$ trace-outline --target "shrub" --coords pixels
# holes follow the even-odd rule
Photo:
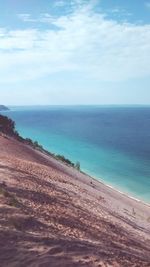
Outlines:
[[[62,155],[56,155],[56,157],[55,155],[56,159],[60,160],[69,165],[73,167],[75,166],[74,163],[70,161],[70,160],[66,158]]]
[[[73,162],[66,158],[62,155],[58,155],[60,154],[56,155],[55,154],[55,158],[59,160],[60,160],[68,165],[69,165],[75,168],[80,171],[80,163],[78,160],[75,165]]]
[[[7,117],[2,115],[0,115],[0,131],[6,134],[12,135],[16,135],[17,133],[15,130],[15,122]]]
[[[7,202],[9,206],[18,207],[19,207],[19,202],[18,201],[13,194],[10,193],[5,189],[1,187],[0,188],[0,194],[7,199]]]
[[[80,162],[78,160],[75,165],[75,168],[80,171]]]

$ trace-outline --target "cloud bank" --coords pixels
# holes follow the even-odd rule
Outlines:
[[[120,23],[114,20],[109,20],[105,14],[95,12],[91,5],[78,5],[65,15],[55,16],[55,17],[50,14],[41,14],[39,18],[34,18],[29,14],[20,14],[20,20],[26,21],[26,29],[22,30],[8,30],[4,28],[0,29],[0,63],[1,83],[10,83],[36,79],[40,77],[45,77],[54,73],[64,72],[76,72],[101,81],[123,81],[136,78],[150,76],[150,25],[140,25],[128,23]],[[43,26],[45,22],[47,27],[37,27],[40,22]],[[30,22],[34,22],[34,27],[30,28]],[[60,1],[60,6],[63,6],[63,1]]]

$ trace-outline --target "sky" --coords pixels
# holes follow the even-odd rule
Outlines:
[[[0,0],[0,104],[11,105],[76,105],[135,104],[150,105],[150,0],[40,0]]]

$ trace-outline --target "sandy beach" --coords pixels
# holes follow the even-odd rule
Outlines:
[[[0,266],[31,266],[70,267],[74,266],[79,267],[85,266],[90,267],[113,266],[150,266],[150,206],[142,202],[132,198],[120,192],[73,168],[66,165],[52,157],[20,142],[12,138],[0,135],[0,140]]]

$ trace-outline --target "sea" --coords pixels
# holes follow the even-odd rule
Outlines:
[[[16,128],[23,137],[32,139],[39,142],[44,148],[53,153],[63,155],[74,163],[79,161],[83,171],[94,177],[104,183],[122,192],[150,204],[150,106],[32,106],[22,107],[10,107],[10,111],[1,112],[14,120],[16,124]]]

